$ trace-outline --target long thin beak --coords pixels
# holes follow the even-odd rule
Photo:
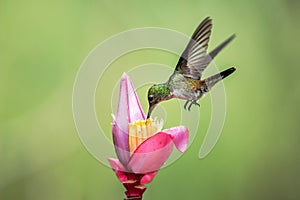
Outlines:
[[[156,105],[157,104],[150,104],[149,107],[147,117],[147,119],[149,119],[152,112]]]

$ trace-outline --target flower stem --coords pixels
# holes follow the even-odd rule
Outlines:
[[[123,200],[142,200],[142,196],[139,196],[135,197],[128,197]]]
[[[126,189],[125,194],[127,198],[124,199],[126,200],[142,200],[142,196],[146,189],[146,186],[140,184],[141,179],[144,175],[142,174],[126,173],[127,179],[129,180],[122,182],[124,186]]]

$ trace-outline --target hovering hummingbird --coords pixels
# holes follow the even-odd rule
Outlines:
[[[235,67],[232,67],[205,79],[201,80],[202,73],[217,54],[235,38],[235,34],[231,36],[209,53],[207,53],[208,43],[210,38],[212,26],[212,20],[208,17],[202,21],[193,34],[187,46],[183,52],[179,60],[173,73],[165,83],[155,84],[149,88],[148,93],[149,108],[147,118],[149,118],[153,110],[158,103],[174,98],[186,100],[184,108],[190,111],[191,105],[201,106],[197,102],[203,95],[209,92],[214,85],[235,71]]]

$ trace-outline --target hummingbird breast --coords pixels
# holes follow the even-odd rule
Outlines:
[[[175,72],[170,78],[168,82],[169,87],[171,91],[173,97],[186,100],[197,100],[203,96],[202,88],[204,87],[204,82],[200,80],[196,80],[188,77],[183,76],[181,73],[177,73]]]

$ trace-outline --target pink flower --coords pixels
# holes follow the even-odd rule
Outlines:
[[[144,185],[152,181],[157,172],[169,157],[173,149],[173,143],[181,153],[186,150],[188,142],[188,129],[183,126],[174,127],[160,131],[163,125],[162,121],[149,119],[147,120],[130,78],[124,73],[121,80],[118,106],[116,115],[114,118],[112,132],[115,149],[118,159],[110,158],[108,159],[111,166],[119,179],[128,190],[124,193],[129,197],[136,197],[141,200],[143,192],[147,189]]]

